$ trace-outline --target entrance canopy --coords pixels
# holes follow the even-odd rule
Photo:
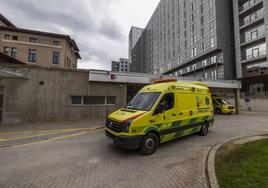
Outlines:
[[[200,79],[181,77],[170,76],[156,75],[151,74],[135,73],[127,73],[115,72],[96,70],[90,70],[89,73],[89,81],[100,82],[110,82],[119,83],[140,84],[145,84],[143,85],[149,84],[156,80],[158,80],[162,78],[175,78],[179,81],[190,82],[201,82],[207,84],[209,88],[230,89],[241,89],[241,83],[240,81],[230,80],[214,80]]]
[[[212,80],[195,78],[177,77],[173,76],[157,75],[150,74],[136,73],[127,73],[115,72],[96,70],[89,70],[89,81],[94,82],[102,82],[121,83],[125,83],[129,86],[136,85],[144,85],[149,84],[156,80],[163,79],[171,78],[175,78],[179,81],[190,82],[201,82],[207,84],[209,88],[217,90],[232,91],[234,95],[236,113],[239,114],[240,98],[241,81],[231,80]]]
[[[11,68],[3,67],[0,66],[0,78],[10,78],[21,79],[25,79],[29,78],[28,73],[28,69],[24,68],[16,69]]]

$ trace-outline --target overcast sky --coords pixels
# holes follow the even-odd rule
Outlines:
[[[65,34],[69,35],[75,39],[80,49],[83,60],[79,62],[79,68],[98,69],[110,69],[110,64],[111,60],[117,60],[121,57],[128,57],[128,34],[131,26],[133,25],[141,27],[145,27],[160,0],[0,0],[0,12],[18,27],[40,30]]]

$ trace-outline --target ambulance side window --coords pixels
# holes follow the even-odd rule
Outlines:
[[[165,111],[172,109],[174,106],[174,93],[168,93],[164,95],[160,102],[161,104],[162,102],[165,106]]]

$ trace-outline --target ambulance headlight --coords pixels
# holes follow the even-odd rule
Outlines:
[[[129,129],[133,120],[134,119],[123,122],[122,126],[123,126],[122,132],[124,132],[128,133],[129,131]]]

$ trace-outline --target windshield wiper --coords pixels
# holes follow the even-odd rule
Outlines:
[[[136,110],[140,110],[139,109],[128,107],[124,107],[124,109]]]

